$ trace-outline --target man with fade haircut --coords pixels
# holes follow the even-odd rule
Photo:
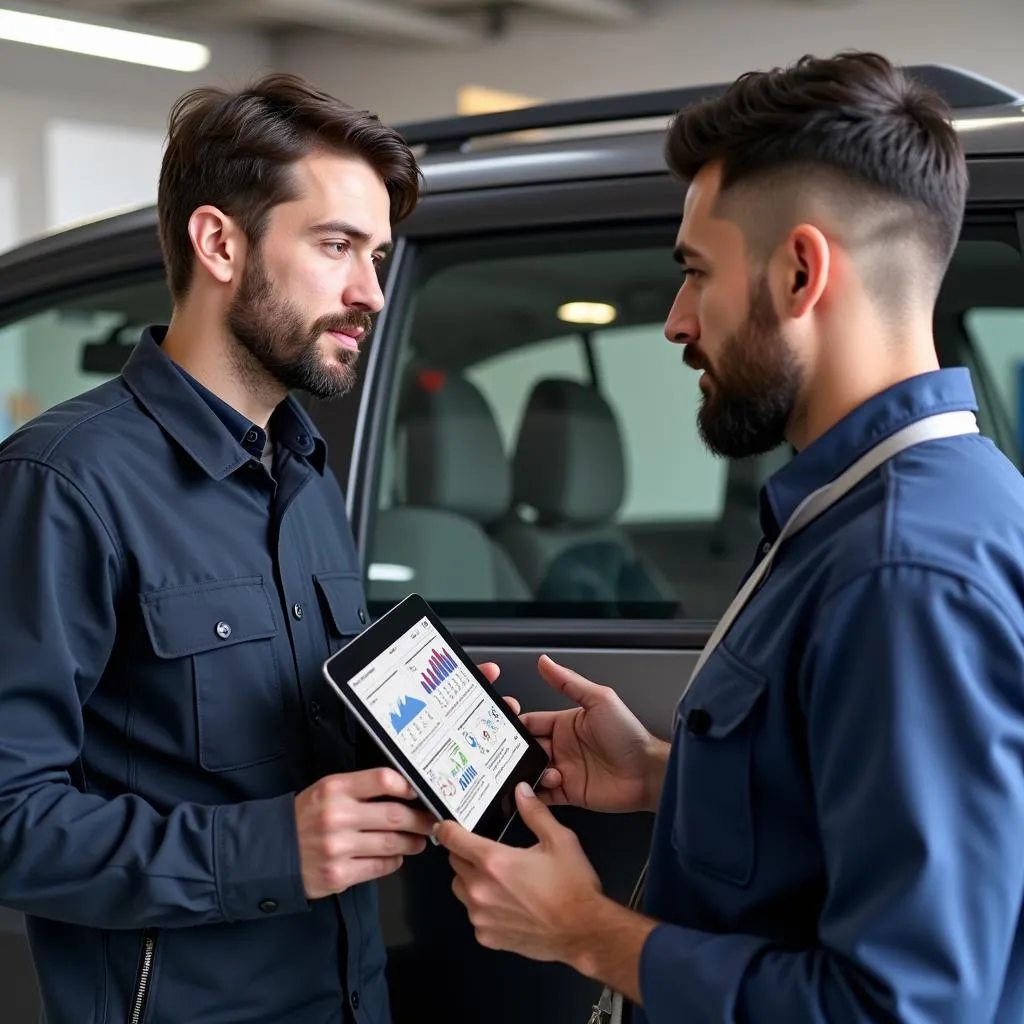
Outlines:
[[[962,224],[967,188],[966,163],[946,105],[876,53],[844,53],[740,77],[723,95],[680,113],[667,134],[667,163],[688,186],[676,251],[685,276],[665,329],[700,376],[699,430],[710,450],[733,459],[754,456],[788,443],[797,455],[767,480],[761,495],[762,542],[746,577],[681,691],[670,744],[650,734],[611,690],[542,657],[539,672],[575,707],[522,716],[553,756],[539,799],[521,793],[517,807],[540,841],[526,850],[492,844],[447,821],[437,830],[455,869],[454,887],[483,945],[568,964],[606,987],[590,1019],[603,1022],[623,1012],[637,1024],[798,1024],[1019,1022],[1024,1016],[1024,487],[1020,473],[977,428],[969,370],[939,367],[932,331],[933,309]],[[603,812],[655,811],[651,855],[634,910],[607,898],[572,832],[559,824],[545,804],[572,804]]]
[[[0,608],[4,656],[0,671],[0,903],[25,913],[47,1024],[385,1024],[390,1018],[375,882],[423,849],[432,819],[408,803],[416,794],[398,772],[373,766],[356,726],[326,689],[321,664],[368,623],[360,564],[324,440],[291,391],[329,399],[349,391],[383,299],[378,270],[392,243],[392,228],[417,205],[421,177],[411,150],[394,130],[291,75],[273,74],[237,92],[204,87],[182,96],[171,115],[158,192],[159,227],[173,307],[171,323],[146,329],[118,378],[38,416],[0,446]]]

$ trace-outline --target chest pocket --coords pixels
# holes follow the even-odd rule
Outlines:
[[[768,678],[720,646],[706,664],[680,707],[681,744],[673,836],[678,855],[692,869],[742,886],[750,881],[755,865],[756,847],[753,814],[753,748]]]
[[[361,576],[357,573],[345,571],[332,572],[315,574],[313,578],[318,594],[325,622],[326,636],[329,652],[333,654],[366,628],[369,621],[365,603]]]
[[[214,773],[239,769],[282,756],[284,749],[284,711],[281,683],[273,640],[278,631],[269,596],[261,576],[159,590],[142,595],[142,612],[153,650],[159,659],[180,661],[191,669],[198,736],[198,757],[202,767]]]

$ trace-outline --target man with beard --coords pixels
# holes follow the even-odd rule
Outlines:
[[[1024,1019],[1024,769],[1024,483],[1015,467],[978,431],[968,370],[938,368],[931,314],[961,226],[967,183],[965,161],[945,106],[875,54],[843,54],[741,78],[721,97],[681,113],[667,135],[667,162],[689,184],[676,251],[685,275],[665,331],[701,376],[700,432],[713,452],[740,459],[789,443],[798,454],[766,482],[760,506],[764,537],[754,565],[683,687],[670,745],[651,736],[612,691],[542,658],[539,671],[575,708],[522,716],[554,757],[539,799],[521,793],[517,807],[540,841],[528,850],[497,846],[446,822],[437,828],[455,869],[454,889],[484,945],[566,963],[604,986],[591,1020],[604,1021],[625,1007],[635,1021],[663,1024],[894,1021],[954,1024]],[[608,899],[573,835],[545,807],[551,802],[608,812],[655,810],[651,855],[636,911]]]
[[[391,229],[418,201],[419,170],[404,140],[369,113],[354,110],[291,76],[273,75],[237,93],[205,88],[183,96],[172,113],[157,198],[161,239],[174,307],[170,325],[146,330],[119,377],[36,418],[0,447],[3,658],[0,681],[0,902],[24,912],[48,1024],[86,1021],[293,1024],[389,1020],[375,881],[422,849],[431,819],[407,802],[415,794],[398,773],[371,766],[354,725],[325,691],[321,663],[367,623],[359,562],[325,444],[290,390],[331,398],[349,390],[382,298],[377,269],[391,243]]]

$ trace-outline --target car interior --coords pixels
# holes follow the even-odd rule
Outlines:
[[[793,454],[787,449],[726,464],[705,452],[693,423],[698,397],[694,377],[662,334],[663,321],[681,280],[670,254],[674,225],[666,222],[630,229],[437,244],[417,254],[415,295],[402,314],[404,340],[371,532],[367,587],[373,611],[380,612],[415,589],[449,613],[489,617],[518,616],[714,620],[727,605],[759,542],[758,494],[763,481]],[[980,428],[1020,467],[1018,376],[1024,360],[1024,272],[1015,230],[1008,225],[967,225],[942,288],[934,322],[941,363],[970,367],[979,399]],[[152,275],[73,299],[0,329],[0,383],[33,399],[22,406],[24,417],[117,373],[144,324],[167,321],[171,307],[163,281]],[[558,310],[570,300],[604,304],[615,312],[611,323],[580,325],[559,319]]]

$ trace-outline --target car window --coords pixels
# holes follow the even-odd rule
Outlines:
[[[1020,308],[991,308],[981,307],[969,310],[964,319],[964,328],[973,350],[964,357],[973,361],[972,371],[976,382],[980,379],[987,384],[980,403],[988,421],[986,433],[998,434],[1004,451],[1021,469],[1022,435],[1024,428],[1024,281],[1021,281]]]
[[[151,279],[65,299],[0,328],[0,439],[43,410],[83,392],[116,375],[145,325],[167,321],[171,305],[162,279]]]
[[[414,589],[452,616],[511,616],[715,619],[727,606],[760,541],[757,498],[763,481],[792,455],[788,448],[757,458],[730,462],[709,455],[695,428],[699,397],[696,375],[682,365],[680,350],[663,337],[663,321],[680,282],[672,259],[670,225],[606,236],[578,235],[429,247],[418,254],[414,302],[403,330],[402,372],[388,418],[386,475],[381,475],[369,548],[367,590],[375,610],[382,610]],[[1021,364],[1024,360],[1024,292],[1019,251],[994,229],[968,233],[959,245],[938,301],[935,330],[942,363],[969,366],[979,398],[981,428],[1017,461]],[[570,324],[569,303],[583,303],[575,317],[599,322]]]
[[[671,256],[672,224],[606,239],[561,237],[467,252],[461,260],[448,246],[424,253],[400,362],[403,369],[390,417],[367,575],[368,596],[381,609],[415,589],[450,614],[699,618],[714,616],[727,601],[759,538],[755,485],[779,457],[731,465],[710,455],[696,432],[697,376],[682,364],[681,349],[665,340],[664,319],[682,279]]]

